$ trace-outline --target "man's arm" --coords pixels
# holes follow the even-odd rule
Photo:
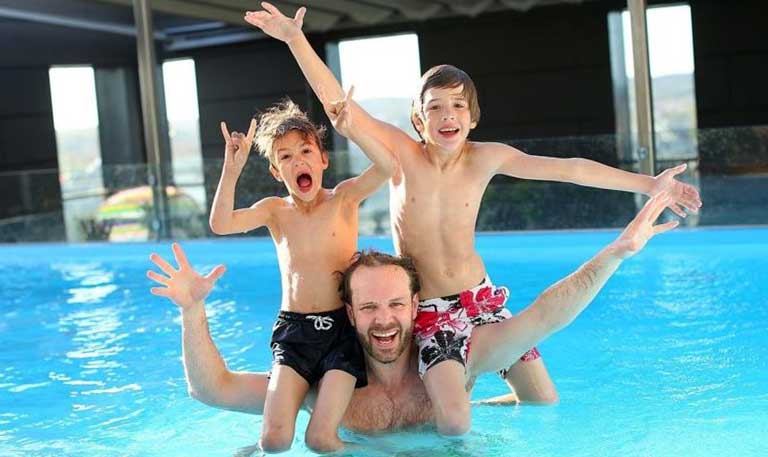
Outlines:
[[[683,164],[666,170],[654,177],[622,170],[587,159],[579,158],[555,158],[530,155],[510,146],[499,143],[492,146],[501,153],[496,155],[499,161],[496,173],[523,179],[557,181],[604,189],[616,190],[646,194],[652,197],[662,192],[668,191],[672,197],[669,208],[681,217],[685,217],[686,213],[681,206],[696,214],[701,204],[699,194],[695,187],[677,180],[675,176],[685,171],[687,165]]]
[[[225,142],[225,158],[219,183],[213,200],[209,223],[212,231],[217,234],[222,235],[247,232],[270,223],[272,205],[280,198],[272,197],[261,200],[249,208],[234,210],[234,199],[236,184],[248,159],[256,129],[256,120],[252,118],[248,133],[244,135],[238,132],[229,132],[225,122],[221,122],[221,129]]]
[[[205,309],[204,301],[218,279],[223,275],[225,268],[221,265],[214,268],[207,276],[203,277],[193,270],[180,246],[174,242],[173,250],[179,269],[173,267],[161,257],[154,253],[149,257],[165,275],[149,270],[147,276],[163,287],[155,287],[150,290],[152,294],[169,298],[182,310],[182,344],[185,373],[189,392],[192,397],[206,404],[225,409],[256,414],[262,414],[267,389],[268,379],[265,373],[232,372],[227,368],[210,335]]]
[[[468,376],[475,376],[482,372],[504,369],[516,362],[521,355],[553,333],[570,324],[590,303],[623,261],[640,251],[655,234],[666,232],[678,225],[677,221],[654,226],[655,221],[671,200],[669,193],[662,193],[649,200],[644,207],[616,240],[571,274],[547,289],[523,312],[503,322],[476,328],[472,335],[473,357],[468,368]]]
[[[294,18],[285,17],[274,5],[262,1],[263,11],[246,12],[245,21],[252,25],[257,27],[267,34],[286,43],[294,56],[310,86],[324,105],[330,100],[339,100],[344,98],[344,92],[341,86],[331,71],[319,57],[307,40],[301,29],[306,8],[299,8]],[[397,145],[405,141],[415,141],[397,127],[374,118],[357,104],[353,101],[351,105],[352,114],[362,129],[384,144],[386,148],[394,153],[398,152]]]

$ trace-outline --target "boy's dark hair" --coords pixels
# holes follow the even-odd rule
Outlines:
[[[421,77],[421,86],[418,94],[412,105],[411,121],[415,128],[413,117],[419,114],[423,109],[423,105],[425,92],[431,88],[455,88],[463,85],[462,94],[469,106],[471,121],[477,123],[479,122],[481,113],[478,98],[477,91],[473,81],[466,72],[452,65],[445,64],[432,67]]]
[[[305,140],[312,139],[320,150],[324,152],[323,141],[326,131],[325,127],[314,125],[307,116],[291,99],[287,98],[272,107],[258,117],[258,127],[254,138],[254,142],[259,152],[269,160],[272,165],[277,164],[272,150],[273,142],[292,131],[297,131]]]
[[[411,296],[420,291],[420,285],[414,263],[409,257],[403,256],[394,256],[374,250],[364,250],[356,252],[352,258],[352,262],[346,270],[342,272],[337,272],[340,276],[339,292],[343,303],[348,304],[352,304],[352,293],[350,285],[352,275],[360,266],[373,267],[392,265],[400,267],[405,271],[409,278],[409,285]]]

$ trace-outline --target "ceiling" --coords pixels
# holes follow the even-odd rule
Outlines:
[[[452,17],[472,17],[483,13],[508,10],[525,11],[538,6],[562,3],[578,4],[586,0],[306,0],[283,0],[271,2],[285,13],[292,15],[300,5],[309,7],[304,22],[305,31],[320,32]],[[168,50],[178,50],[256,39],[264,36],[243,22],[243,12],[260,9],[259,0],[150,0],[154,14],[153,20],[157,38],[163,42]],[[134,35],[132,0],[0,0],[0,23],[27,22],[65,28],[86,30],[121,35]]]

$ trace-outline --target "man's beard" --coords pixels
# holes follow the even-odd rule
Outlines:
[[[413,343],[413,331],[412,327],[408,328],[406,332],[399,323],[396,326],[385,329],[377,328],[373,329],[369,329],[369,333],[375,331],[386,331],[395,328],[399,330],[395,337],[401,338],[399,345],[390,350],[388,350],[384,353],[380,350],[375,348],[372,341],[372,337],[368,333],[364,334],[358,331],[357,334],[361,345],[369,356],[374,360],[380,363],[387,364],[395,362],[401,355],[409,345]]]

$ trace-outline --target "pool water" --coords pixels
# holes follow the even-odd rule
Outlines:
[[[768,229],[678,230],[656,238],[640,255],[625,262],[591,306],[571,325],[539,346],[562,399],[558,406],[474,407],[472,432],[460,439],[441,438],[428,428],[370,437],[346,432],[342,436],[359,444],[348,455],[451,456],[732,456],[767,455],[768,446]],[[150,251],[171,257],[170,243],[117,245],[0,245],[0,456],[217,456],[246,455],[259,438],[260,417],[218,410],[194,401],[187,395],[181,360],[179,311],[170,301],[149,294],[150,281],[144,277]],[[265,371],[271,362],[268,347],[272,322],[279,306],[280,282],[273,245],[269,239],[223,239],[182,243],[195,267],[206,271],[221,262],[229,267],[209,299],[208,312],[213,337],[231,369]],[[616,232],[559,232],[478,236],[477,245],[495,282],[511,288],[510,309],[521,310],[549,285],[568,274],[616,236]],[[492,374],[479,379],[473,397],[477,399],[506,393],[506,387]],[[292,455],[312,455],[302,442],[308,414],[300,413]],[[364,238],[360,244],[391,251],[389,238]]]

